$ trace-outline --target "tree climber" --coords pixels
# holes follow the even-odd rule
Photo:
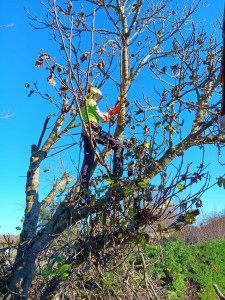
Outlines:
[[[91,126],[94,148],[97,143],[105,146],[107,144],[114,150],[113,165],[113,175],[117,178],[121,177],[123,173],[123,159],[124,145],[117,139],[112,136],[108,133],[102,130],[102,128],[99,124],[99,120],[103,123],[105,123],[113,120],[115,116],[119,111],[119,107],[117,106],[111,109],[106,113],[100,111],[97,105],[103,97],[101,91],[97,88],[92,87],[89,92],[87,99],[87,103],[88,118],[87,118],[86,110],[85,106],[81,106],[81,112],[85,123],[88,124],[88,120],[89,117],[90,126]],[[91,173],[93,166],[95,153],[93,151],[86,133],[87,130],[88,133],[88,125],[85,132],[84,127],[82,131],[82,136],[84,144],[84,159],[81,171],[81,181],[80,190],[82,194],[82,198],[86,205],[90,203],[90,193],[84,192],[88,190]]]

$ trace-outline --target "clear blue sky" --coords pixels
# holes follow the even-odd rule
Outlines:
[[[53,44],[49,43],[49,36],[43,31],[33,30],[29,24],[24,8],[36,13],[41,14],[41,6],[38,0],[33,1],[27,0],[12,0],[10,1],[2,0],[0,6],[0,26],[5,25],[14,24],[13,26],[0,29],[1,85],[1,91],[0,112],[6,111],[10,108],[13,115],[10,120],[0,119],[0,134],[1,138],[0,157],[1,162],[0,173],[0,201],[1,205],[0,214],[0,234],[6,233],[16,234],[20,233],[14,228],[19,225],[24,212],[25,202],[25,191],[26,173],[29,165],[30,149],[31,145],[37,143],[41,132],[44,120],[52,108],[36,95],[28,98],[28,90],[24,88],[26,82],[31,83],[37,81],[44,91],[47,86],[46,78],[42,78],[43,74],[40,70],[34,67],[37,56],[37,52],[43,48],[46,52],[50,51]],[[204,203],[203,214],[207,214],[213,211],[220,211],[225,209],[225,195],[224,191],[216,187],[212,190],[207,192],[203,198]],[[219,17],[224,7],[224,0],[210,0],[210,7],[204,9],[199,12],[199,19],[207,19],[208,25],[218,17]],[[211,147],[207,147],[206,156],[212,163],[211,174],[214,179],[225,172],[225,167],[215,166],[216,162],[216,150]],[[224,155],[221,159],[225,161]]]

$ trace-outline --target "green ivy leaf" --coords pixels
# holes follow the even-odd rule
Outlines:
[[[42,276],[45,278],[52,274],[52,266],[51,265],[47,265],[47,266],[42,272]]]
[[[185,189],[184,188],[184,186],[179,183],[176,184],[178,185],[176,185],[179,190]]]
[[[57,262],[59,263],[63,261],[63,257],[62,256],[58,256],[56,259],[56,263]]]
[[[129,187],[125,189],[124,192],[126,196],[130,195],[133,191],[130,187]]]
[[[101,217],[99,222],[102,227],[103,225],[103,216]]]
[[[168,124],[165,128],[166,131],[168,132],[172,132],[173,131],[173,127],[169,126]]]
[[[161,122],[156,122],[155,125],[158,129],[159,128],[161,124]]]
[[[52,276],[54,277],[58,275],[60,273],[56,268],[56,270],[52,272]]]
[[[202,200],[199,198],[194,199],[196,200],[196,205],[195,203],[196,207],[196,208],[203,207]]]
[[[112,287],[110,283],[109,282],[105,280],[103,283],[104,285],[109,287],[110,289]]]
[[[149,182],[148,182],[140,181],[142,182],[138,182],[138,185],[142,188],[147,188],[149,184]]]
[[[163,230],[163,228],[161,224],[158,224],[158,232],[162,232]]]
[[[57,266],[56,270],[55,268],[54,271],[50,274],[54,277],[60,274],[62,280],[66,279],[68,277],[69,273],[66,271],[70,270],[71,266],[72,265],[66,264],[64,264],[58,263]]]
[[[190,213],[189,215],[188,213],[188,221],[191,225],[194,221],[195,219],[195,216],[194,215]]]
[[[141,238],[141,248],[144,249],[145,249],[146,245],[146,239],[143,235]]]
[[[65,280],[69,275],[69,273],[68,272],[64,272],[62,273],[61,274],[61,280]]]
[[[58,270],[59,268],[59,271],[62,266],[62,264],[60,263],[58,263],[57,266]]]
[[[66,264],[62,265],[60,267],[60,272],[62,272],[62,273],[70,269],[72,267],[70,265]]]
[[[151,147],[150,146],[150,142],[144,142],[144,146],[147,148]]]
[[[133,217],[137,215],[136,214],[133,209],[134,208],[129,208],[129,215]]]
[[[225,179],[221,176],[218,178],[218,182],[217,183],[219,187],[222,187],[222,185],[225,190]]]
[[[110,178],[107,178],[103,179],[103,180],[108,183],[112,183],[113,181],[114,180]]]
[[[174,291],[172,291],[168,290],[168,300],[174,300],[178,299],[177,293]]]

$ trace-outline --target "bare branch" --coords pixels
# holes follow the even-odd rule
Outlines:
[[[14,26],[14,24],[9,24],[11,25],[4,25],[0,26],[0,28],[4,28]]]
[[[0,114],[0,119],[9,119],[16,113],[10,113],[10,108],[9,110]]]
[[[225,297],[220,290],[216,284],[213,285],[213,286],[216,293],[221,300],[224,300],[225,298]]]
[[[70,178],[68,173],[66,172],[65,172],[62,177],[60,181],[54,185],[52,190],[48,195],[41,203],[41,209],[43,209],[50,205],[57,193],[62,190],[64,185],[70,182],[74,181],[75,178]]]

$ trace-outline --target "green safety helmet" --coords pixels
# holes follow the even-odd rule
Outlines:
[[[103,97],[101,91],[97,88],[96,87],[92,87],[90,90],[90,92],[88,94],[88,98],[90,98],[96,100],[98,103]]]

